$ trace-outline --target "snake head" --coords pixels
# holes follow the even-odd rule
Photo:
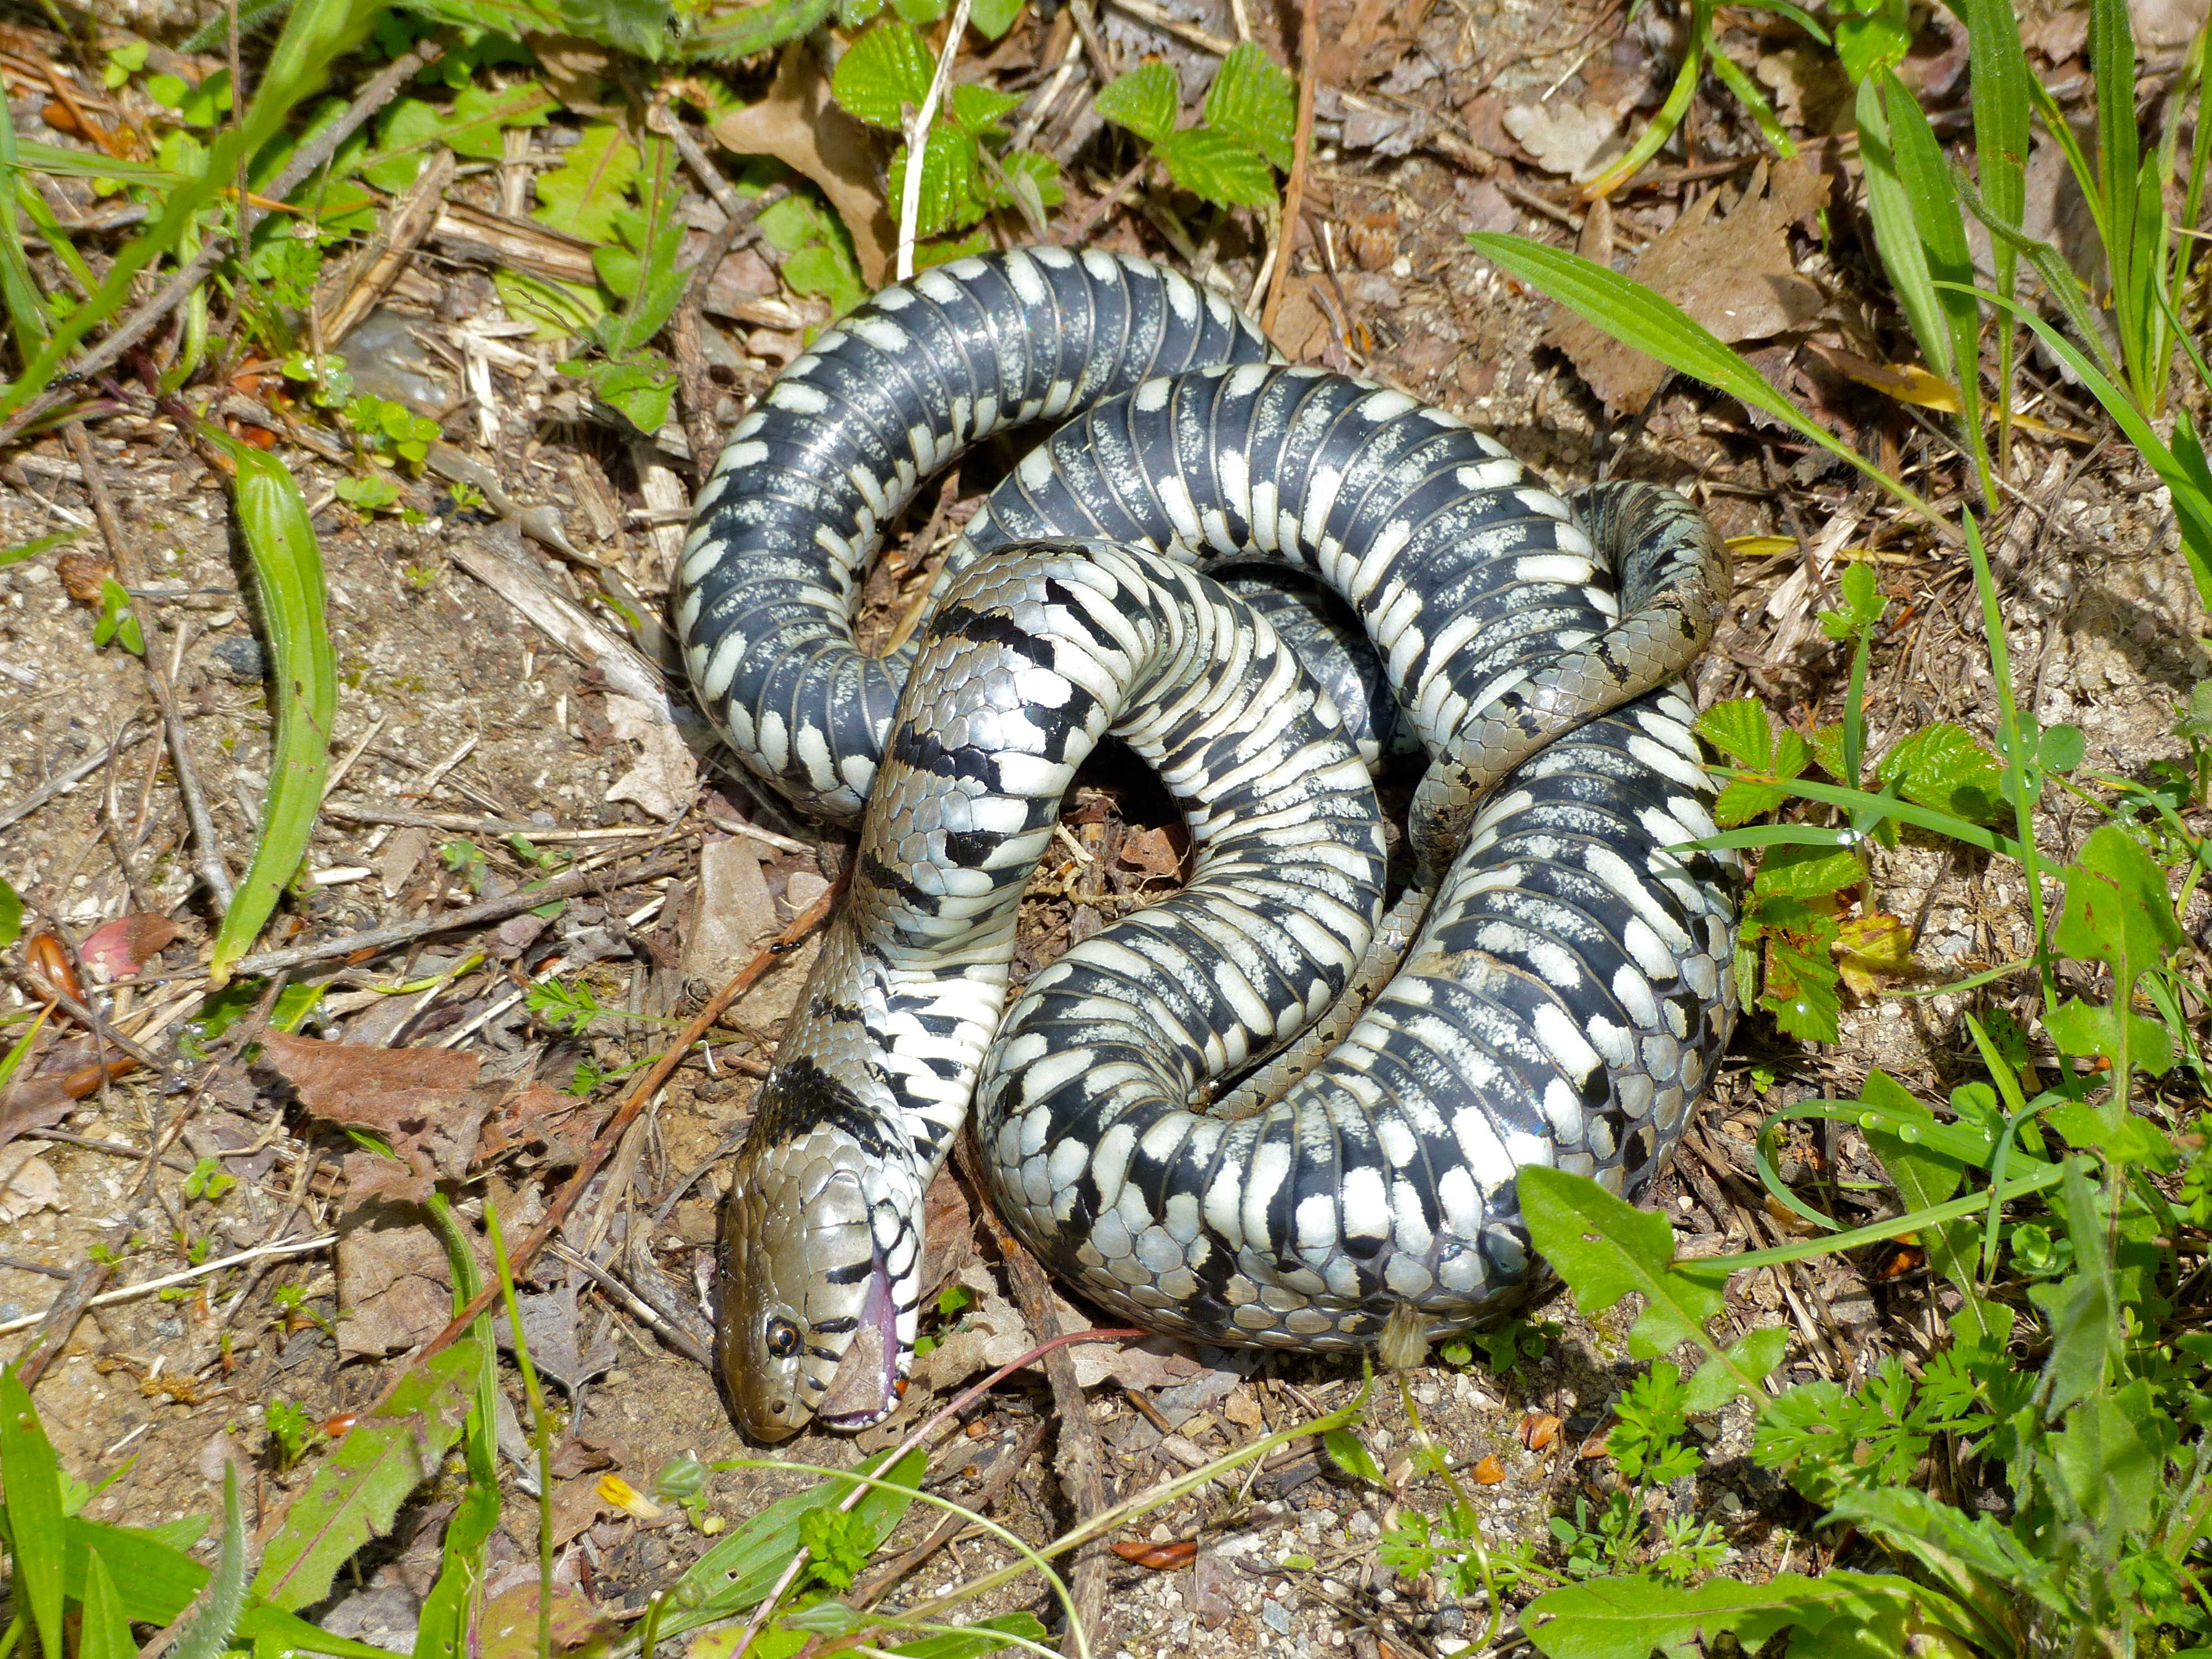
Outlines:
[[[741,1159],[722,1215],[722,1304],[716,1337],[716,1363],[741,1427],[760,1442],[782,1442],[817,1418],[831,1429],[856,1431],[888,1417],[902,1393],[915,1335],[921,1250],[912,1218],[921,1212],[920,1196],[903,1160],[868,1146],[842,1129],[820,1121],[794,1137],[763,1136],[763,1110]]]

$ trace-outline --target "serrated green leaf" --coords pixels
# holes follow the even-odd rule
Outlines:
[[[1696,1275],[1673,1268],[1674,1232],[1665,1216],[1639,1210],[1613,1195],[1589,1178],[1545,1166],[1526,1165],[1518,1176],[1518,1194],[1533,1244],[1569,1285],[1582,1312],[1590,1315],[1609,1308],[1632,1291],[1643,1294],[1647,1304],[1630,1337],[1630,1352],[1638,1358],[1651,1358],[1702,1334],[1704,1322],[1721,1310],[1725,1276]]]
[[[1895,782],[1905,799],[1973,822],[1996,823],[2010,821],[2014,812],[2000,793],[2001,768],[1996,757],[1962,727],[1946,722],[1934,722],[1908,735],[1889,749],[1875,769],[1878,781],[1885,785]]]
[[[539,204],[531,216],[548,227],[590,242],[603,243],[612,240],[614,216],[623,208],[625,197],[641,168],[640,154],[611,124],[587,125],[578,143],[569,150],[561,166],[538,176],[536,187]]]
[[[1030,205],[1042,217],[1045,211],[1064,201],[1066,193],[1059,166],[1050,155],[1030,150],[1014,150],[998,159],[998,172],[986,170],[976,180],[979,194],[993,207],[1017,206],[1016,192],[1025,192]]]
[[[1824,896],[1856,885],[1865,879],[1865,868],[1854,851],[1810,845],[1773,849],[1762,861],[1753,882],[1753,895],[1758,899],[1786,898],[1801,900]]]
[[[1003,92],[972,83],[961,83],[951,88],[949,100],[951,118],[955,125],[974,137],[1003,134],[1002,119],[1024,102],[1022,94]]]
[[[1779,785],[1737,781],[1727,784],[1715,801],[1712,812],[1715,823],[1723,830],[1737,827],[1778,808],[1791,797],[1789,789]]]
[[[1744,769],[1766,773],[1773,759],[1773,726],[1765,707],[1756,698],[1746,697],[1716,703],[1696,719],[1694,730]]]
[[[1767,941],[1765,985],[1759,1002],[1785,1033],[1803,1041],[1832,1043],[1839,1041],[1839,972],[1832,957],[1814,954],[1776,937]]]
[[[1246,143],[1286,173],[1291,164],[1296,125],[1296,92],[1292,77],[1272,62],[1256,41],[1241,41],[1224,58],[1204,101],[1203,114],[1206,125]]]
[[[1098,116],[1127,128],[1156,146],[1173,134],[1181,104],[1180,83],[1174,70],[1167,64],[1155,61],[1115,78],[1098,91],[1092,105]]]
[[[975,223],[988,210],[976,192],[976,174],[979,169],[976,141],[969,135],[948,127],[933,127],[926,142],[916,222],[918,236],[933,236]],[[899,147],[889,170],[887,190],[890,200],[903,201],[908,159],[905,146]]]
[[[433,1474],[459,1434],[473,1400],[476,1370],[482,1359],[477,1340],[465,1338],[404,1378],[378,1411],[359,1419],[291,1504],[284,1526],[270,1541],[253,1588],[265,1600],[287,1612],[310,1604],[325,1595],[338,1570],[370,1539],[385,1532],[410,1492]]]
[[[2077,998],[2070,998],[2060,1006],[2045,1011],[2044,1023],[2059,1052],[2074,1056],[2098,1055],[2116,1063],[2119,1056],[2119,1011],[2111,1006],[2087,1004]],[[2128,1013],[2128,1050],[2130,1066],[2154,1076],[2172,1070],[2174,1060],[2169,1032],[2160,1021]]]
[[[927,98],[936,62],[916,27],[898,19],[883,19],[862,34],[839,60],[831,81],[831,94],[838,104],[863,122],[890,131],[902,130],[905,106],[919,108]],[[900,199],[895,187],[890,199]]]
[[[223,1474],[225,1525],[216,1570],[203,1593],[198,1610],[170,1650],[180,1659],[220,1659],[228,1651],[244,1611],[246,1597],[247,1557],[243,1513],[238,1494],[236,1465],[226,1461]]]
[[[1779,1367],[1786,1355],[1789,1331],[1778,1326],[1751,1331],[1727,1347],[1721,1357],[1708,1359],[1690,1378],[1684,1389],[1682,1409],[1692,1413],[1715,1412],[1747,1390],[1741,1378],[1745,1376],[1761,1380]]]
[[[769,3],[740,5],[717,11],[698,21],[680,43],[679,54],[688,59],[726,62],[744,58],[810,34],[831,15],[835,0],[769,0]],[[855,25],[866,19],[857,14],[848,21]]]
[[[1520,1614],[1521,1629],[1547,1659],[1648,1659],[1655,1648],[1675,1650],[1697,1639],[1732,1633],[1744,1652],[1754,1651],[1776,1633],[1796,1625],[1819,1628],[1836,1616],[1838,1604],[1848,1592],[1840,1586],[1789,1573],[1757,1586],[1717,1577],[1690,1589],[1643,1577],[1606,1577],[1550,1591],[1528,1605]]]
[[[565,361],[558,365],[559,371],[589,384],[597,398],[647,435],[657,434],[671,417],[677,381],[672,369],[654,354],[647,353],[624,361]]]
[[[1217,205],[1267,206],[1277,200],[1275,178],[1264,155],[1243,140],[1204,127],[1172,133],[1155,145],[1155,153],[1165,163],[1175,184]]]

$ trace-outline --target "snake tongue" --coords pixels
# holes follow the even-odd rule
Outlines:
[[[896,1310],[885,1265],[878,1255],[869,1281],[869,1289],[856,1330],[817,1409],[817,1418],[830,1429],[851,1431],[866,1428],[888,1416],[896,1403]]]

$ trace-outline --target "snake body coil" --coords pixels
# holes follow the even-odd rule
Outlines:
[[[1370,1342],[1401,1303],[1453,1329],[1494,1315],[1528,1280],[1513,1177],[1532,1161],[1583,1170],[1632,1194],[1668,1156],[1730,1025],[1734,856],[1669,853],[1713,830],[1680,670],[1704,643],[1726,587],[1711,533],[1678,496],[1648,486],[1601,487],[1563,501],[1463,422],[1371,385],[1259,362],[1256,334],[1152,266],[1039,251],[955,264],[881,296],[793,366],[738,430],[701,502],[677,598],[694,684],[755,768],[809,809],[844,816],[873,787],[854,891],[765,1086],[725,1216],[722,1366],[745,1426],[778,1438],[812,1414],[859,1425],[886,1413],[914,1341],[921,1197],[977,1079],[978,1135],[1007,1222],[1092,1297],[1157,1327],[1208,1340],[1329,1347]],[[1334,708],[1247,610],[1179,563],[1260,557],[1304,567],[1352,607],[1430,759],[1413,830],[1437,894],[1404,969],[1322,1066],[1259,1114],[1233,1121],[1188,1109],[1194,1088],[1279,1043],[1353,974],[1381,896],[1343,866],[1298,877],[1316,823],[1352,824],[1339,765],[1275,715],[1333,727]],[[995,1040],[1015,898],[1048,832],[1077,751],[1115,723],[1157,750],[1201,848],[1237,847],[1184,892],[1073,948],[1034,980]],[[844,612],[853,570],[919,477],[989,425],[1081,409],[1089,410],[1027,457],[951,553],[915,681],[859,658]],[[1180,322],[1176,380],[1143,380],[1159,349],[1067,349],[1053,319],[1139,312],[1146,294]]]

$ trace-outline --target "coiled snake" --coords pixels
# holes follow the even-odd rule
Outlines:
[[[1671,491],[1631,484],[1555,497],[1490,439],[1400,392],[1268,362],[1256,329],[1179,276],[1138,260],[1041,247],[953,264],[876,296],[791,365],[738,428],[697,503],[676,611],[695,689],[746,763],[804,809],[848,823],[866,806],[854,878],[763,1089],[724,1214],[718,1358],[742,1425],[775,1440],[813,1418],[854,1428],[889,1413],[916,1338],[922,1194],[974,1099],[984,1164],[1007,1224],[1093,1300],[1152,1327],[1211,1342],[1338,1349],[1372,1344],[1393,1308],[1409,1304],[1439,1333],[1494,1318],[1530,1280],[1514,1179],[1531,1162],[1580,1170],[1632,1196],[1668,1158],[1731,1027],[1735,855],[1674,851],[1714,830],[1681,672],[1703,646],[1727,592],[1724,557],[1698,515]],[[1382,840],[1372,793],[1334,699],[1255,608],[1190,567],[1261,560],[1304,568],[1349,605],[1429,758],[1411,829],[1433,897],[1398,975],[1279,1098],[1239,1116],[1191,1109],[1200,1088],[1279,1048],[1357,977],[1382,908]],[[1153,763],[1185,813],[1200,854],[1189,886],[1074,947],[1035,977],[1002,1023],[1016,909],[1077,765],[1110,732]],[[1079,411],[1001,484],[949,555],[921,640],[881,662],[860,656],[848,618],[854,574],[927,473],[994,430]]]

